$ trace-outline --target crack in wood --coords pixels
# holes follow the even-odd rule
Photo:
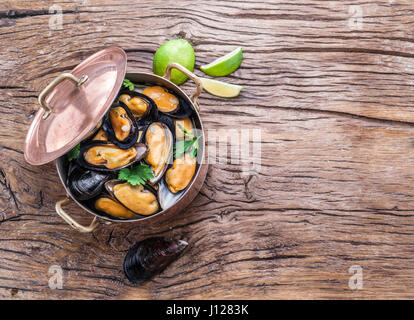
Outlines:
[[[29,9],[25,10],[16,10],[0,11],[0,19],[5,19],[3,18],[12,19],[19,19],[29,17],[41,16],[46,15],[53,15],[56,13],[50,13],[49,10],[45,9],[37,10],[32,10]],[[79,13],[78,11],[70,10],[62,10],[62,14],[70,14]]]
[[[10,185],[10,184],[7,179],[5,171],[0,166],[0,185],[3,186],[4,189],[6,189],[6,193],[8,193],[9,197],[11,197],[18,212],[19,210],[20,212],[20,207],[16,196]]]
[[[414,54],[405,52],[385,50],[374,49],[362,48],[352,48],[330,47],[297,47],[293,48],[284,48],[269,50],[262,50],[263,53],[267,53],[272,52],[272,53],[281,52],[289,52],[302,53],[300,52],[311,53],[359,53],[372,54],[381,55],[403,57],[410,58],[414,58]]]

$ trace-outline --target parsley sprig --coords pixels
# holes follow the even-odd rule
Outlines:
[[[126,88],[131,91],[132,91],[136,88],[143,88],[146,86],[144,85],[136,84],[129,80],[130,79],[125,78],[123,81],[123,82],[122,86]]]
[[[189,153],[193,158],[196,157],[198,151],[199,145],[198,140],[201,138],[195,136],[191,134],[179,123],[177,123],[178,127],[183,131],[184,135],[190,139],[191,140],[181,140],[177,142],[176,143],[174,147],[174,157],[176,158],[180,158],[184,153],[189,152]]]
[[[129,79],[125,78],[123,81],[123,86],[130,90],[131,91],[133,91],[135,87],[134,83],[132,83]]]
[[[145,184],[146,182],[154,177],[154,175],[151,169],[148,165],[139,165],[132,168],[125,168],[121,169],[118,175],[118,179],[122,180],[126,180],[128,182],[133,186]]]
[[[67,157],[69,161],[71,161],[77,158],[78,155],[80,151],[80,144],[77,145],[67,153]]]

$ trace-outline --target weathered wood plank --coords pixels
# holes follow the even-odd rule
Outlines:
[[[0,111],[3,115],[0,121],[0,297],[6,298],[187,298],[413,298],[413,250],[414,216],[412,152],[413,92],[413,5],[411,1],[376,1],[362,4],[363,30],[351,30],[348,23],[350,5],[359,5],[358,1],[255,2],[227,1],[136,1],[63,1],[58,3],[63,9],[63,30],[51,30],[49,9],[55,1],[5,1],[0,6]],[[254,159],[261,162],[261,172],[251,177],[243,176],[239,163],[212,164],[201,193],[187,210],[177,216],[160,217],[149,223],[103,226],[90,236],[75,232],[54,213],[54,203],[65,195],[53,164],[37,167],[26,164],[21,151],[26,133],[37,104],[37,94],[58,74],[72,68],[91,53],[110,45],[119,45],[128,51],[129,71],[151,71],[152,55],[162,41],[182,36],[193,43],[197,57],[197,67],[241,45],[244,51],[243,65],[227,80],[246,86],[239,98],[225,100],[203,94],[200,100],[205,128],[220,130],[262,128],[261,154]],[[131,287],[122,274],[122,261],[126,251],[134,242],[149,236],[161,234],[186,239],[190,244],[188,251],[158,277],[138,288]],[[50,290],[48,286],[48,268],[56,264],[64,269],[64,290]],[[364,271],[364,289],[353,291],[348,286],[350,265],[360,265]],[[86,224],[90,219],[74,206],[70,210]],[[182,87],[190,93],[194,86],[188,82]]]

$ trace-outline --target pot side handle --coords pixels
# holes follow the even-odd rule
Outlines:
[[[87,233],[92,232],[99,224],[97,217],[95,217],[89,226],[85,227],[78,223],[63,210],[62,205],[66,204],[72,200],[68,197],[66,197],[66,198],[57,202],[55,208],[58,215],[62,217],[66,222],[76,230],[80,232]]]
[[[168,80],[170,80],[171,74],[172,69],[176,69],[183,73],[189,78],[194,81],[197,87],[196,91],[191,97],[196,108],[198,113],[200,111],[199,104],[198,106],[197,100],[203,89],[203,88],[202,84],[200,80],[196,75],[180,64],[178,63],[170,63],[167,67],[163,77],[167,79]]]

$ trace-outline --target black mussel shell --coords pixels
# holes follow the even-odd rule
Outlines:
[[[174,118],[184,118],[191,117],[193,111],[188,103],[180,96],[173,92],[169,90],[169,92],[177,97],[179,101],[179,106],[177,110],[167,114],[170,116]]]
[[[169,153],[167,157],[166,162],[163,168],[157,175],[154,171],[154,177],[148,181],[153,184],[155,184],[163,177],[168,166],[172,163],[174,156],[174,152],[175,138],[174,131],[171,131],[170,126],[168,123],[161,121],[164,117],[164,121],[170,119],[174,126],[174,122],[167,116],[163,115],[165,116],[160,115],[159,121],[153,123],[147,127],[143,134],[143,143],[149,147],[149,153],[151,149],[151,145],[147,139],[146,135],[149,128],[153,125],[158,124],[162,127],[165,132],[166,142],[169,149]],[[147,162],[145,158],[142,160],[151,167],[151,164]]]
[[[135,97],[139,97],[146,101],[148,104],[148,109],[146,113],[143,117],[137,117],[136,120],[139,120],[145,118],[152,118],[154,115],[157,116],[158,110],[155,103],[151,98],[146,95],[142,94],[141,92],[135,91],[131,91],[127,89],[123,89],[119,94],[117,100],[120,103],[124,103],[121,101],[119,101],[119,97],[124,94],[130,95],[131,99]],[[132,110],[131,111],[133,114]]]
[[[166,125],[170,130],[173,136],[175,142],[175,125],[174,121],[171,117],[166,114],[164,114],[160,112],[159,116],[157,121],[153,121],[156,122],[160,122]]]
[[[137,149],[137,154],[134,159],[126,165],[117,168],[111,169],[104,166],[96,166],[91,164],[86,161],[84,157],[84,153],[90,148],[100,145],[114,145],[109,142],[102,141],[96,140],[98,141],[89,141],[81,145],[79,154],[76,160],[81,167],[95,171],[109,172],[113,172],[129,166],[141,160],[148,152],[148,148],[145,144],[141,143],[137,143],[133,146]],[[126,149],[121,149],[124,150]]]
[[[171,112],[163,112],[159,110],[154,100],[152,99],[148,96],[144,94],[140,94],[145,97],[150,101],[152,102],[152,110],[156,109],[158,113],[170,116],[174,118],[184,118],[191,117],[193,111],[189,104],[179,95],[173,91],[169,90],[168,91],[168,92],[178,98],[179,102],[178,108],[175,110]],[[154,114],[152,117],[153,121],[156,121]]]
[[[103,191],[103,192],[85,202],[84,204],[92,211],[97,212],[101,215],[105,217],[107,217],[113,220],[118,220],[122,221],[129,220],[133,220],[136,218],[134,217],[128,218],[112,215],[105,212],[95,207],[95,202],[100,198],[104,197],[113,198],[112,196]],[[122,206],[115,198],[114,200],[116,201]]]
[[[151,214],[147,215],[136,212],[122,203],[116,196],[113,189],[116,184],[122,184],[126,183],[126,181],[117,179],[112,179],[114,180],[110,180],[105,183],[104,188],[105,188],[107,193],[122,205],[128,209],[129,210],[140,216],[146,217],[157,214],[158,213],[163,210],[161,207],[158,197],[158,192],[153,187],[148,184],[144,184],[143,186],[146,190],[150,192],[155,196],[158,203],[158,207],[159,207],[157,211]]]
[[[141,119],[137,120],[138,131],[142,131],[143,133],[139,142],[144,142],[144,139],[145,133],[148,128],[152,123],[156,122],[160,122],[166,125],[170,130],[173,136],[174,143],[175,141],[175,124],[173,119],[167,115],[163,113],[156,111],[152,116],[148,115],[148,117]]]
[[[73,160],[69,162],[68,171],[66,180],[66,184],[68,185],[70,180],[69,179],[73,171],[81,167],[79,165],[76,160],[74,162]]]
[[[178,258],[178,257],[188,245],[188,243],[182,240],[177,240],[160,237],[152,237],[139,242],[130,248],[125,258],[123,266],[125,274],[129,281],[135,284],[140,284],[148,280],[156,274],[162,271],[171,263]]]
[[[118,147],[122,149],[128,149],[136,143],[138,139],[138,126],[135,119],[130,110],[126,105],[121,102],[119,104],[115,104],[110,108],[121,107],[126,111],[127,115],[130,120],[132,124],[132,128],[129,136],[123,141],[119,141],[116,137],[112,124],[110,120],[109,111],[106,115],[103,122],[102,127],[106,133],[109,141],[116,145]]]
[[[81,201],[90,199],[94,197],[103,191],[105,182],[106,182],[112,178],[111,174],[89,170],[77,165],[70,169],[70,173],[68,176],[67,184],[72,194],[76,199]]]
[[[161,210],[166,210],[172,206],[179,200],[186,190],[186,189],[182,190],[175,194],[170,191],[167,184],[165,180],[165,173],[163,177],[158,183],[158,190],[157,190],[160,207],[163,209]],[[170,166],[166,169],[168,170],[172,165],[168,165]]]
[[[102,118],[95,127],[85,136],[84,140],[92,139],[101,128],[103,123],[103,122]]]
[[[136,119],[138,126],[145,127],[146,127],[153,122],[159,121],[158,120],[160,113],[157,108],[155,102],[149,97],[140,93],[139,94],[144,97],[149,101],[151,106],[149,111],[147,115],[144,117],[140,118],[136,118]]]

